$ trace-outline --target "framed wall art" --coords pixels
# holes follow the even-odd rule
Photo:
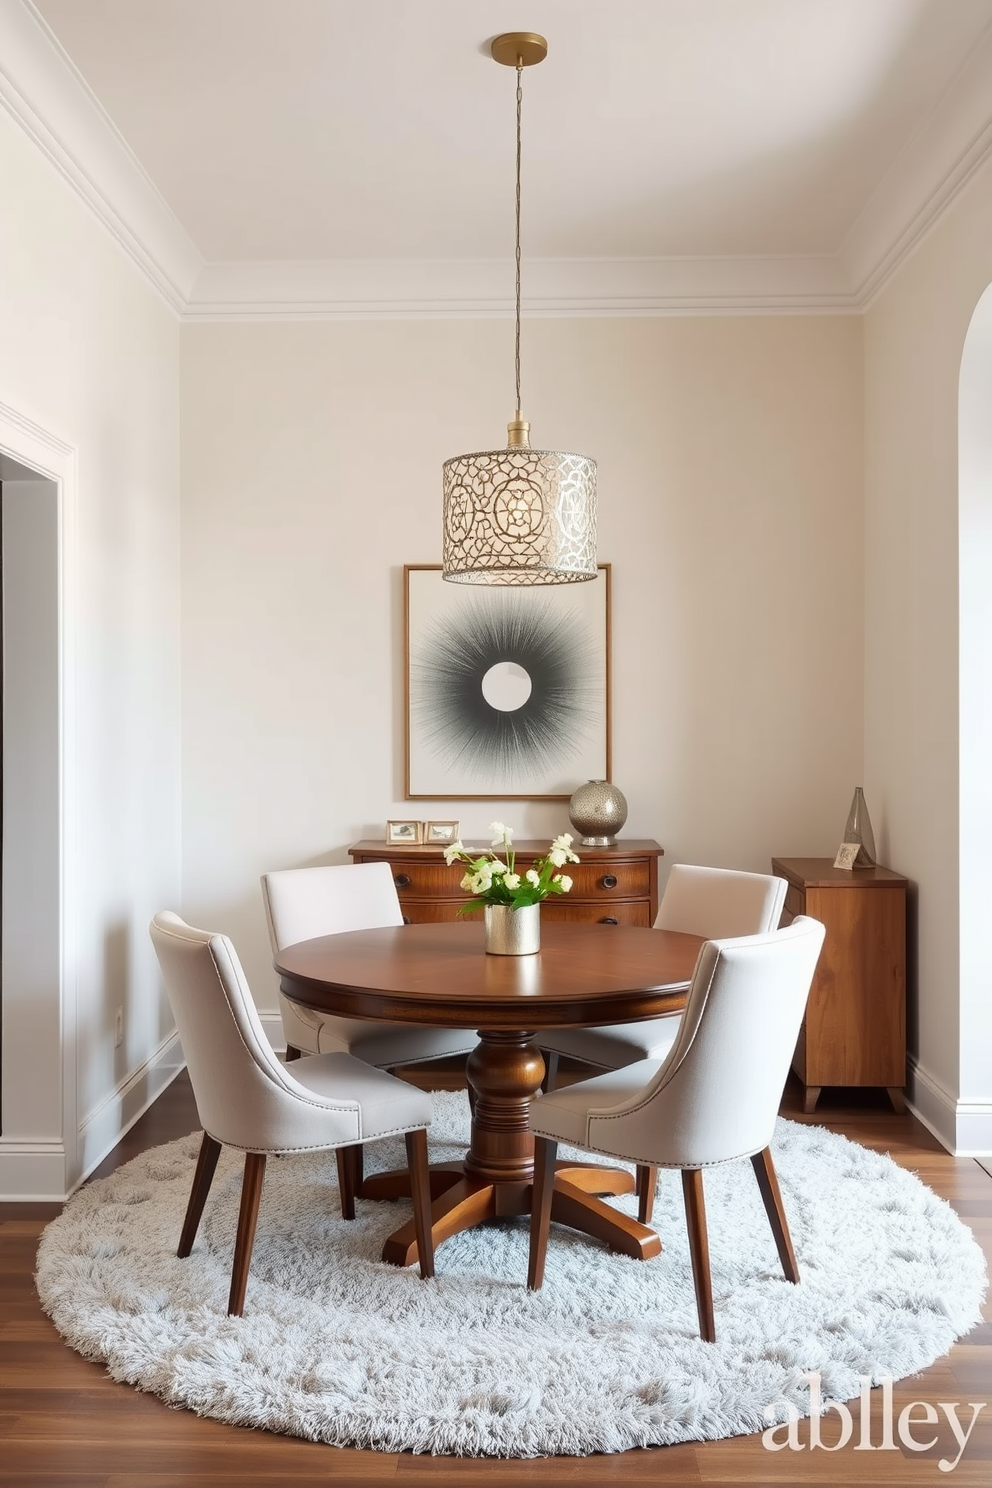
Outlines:
[[[409,565],[404,568],[406,705],[405,798],[412,800],[567,799],[582,780],[610,777],[610,565],[602,563],[594,581],[554,586],[492,587],[445,583],[439,566]]]

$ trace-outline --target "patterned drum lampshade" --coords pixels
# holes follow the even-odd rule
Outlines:
[[[528,445],[509,445],[506,449],[461,455],[443,463],[443,566],[445,578],[454,582],[501,585],[554,584],[589,580],[596,577],[596,462],[576,453],[530,449]],[[514,438],[515,426],[510,424],[510,438]]]

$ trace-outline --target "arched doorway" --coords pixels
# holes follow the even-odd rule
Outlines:
[[[969,326],[962,355],[959,388],[959,594],[959,903],[960,907],[959,1118],[973,1117],[970,1125],[977,1135],[987,1123],[987,1100],[980,1097],[992,1088],[992,964],[987,927],[992,906],[992,285],[979,300]],[[992,1151],[992,1143],[981,1142],[981,1150]]]

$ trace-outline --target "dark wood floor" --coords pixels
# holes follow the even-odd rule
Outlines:
[[[65,1346],[40,1308],[31,1282],[38,1235],[60,1206],[39,1204],[0,1205],[0,1483],[5,1488],[224,1488],[309,1488],[387,1483],[499,1488],[509,1484],[668,1485],[816,1484],[828,1488],[949,1482],[973,1488],[992,1486],[992,1310],[986,1309],[986,1321],[933,1367],[895,1388],[895,1413],[911,1402],[988,1402],[953,1473],[939,1471],[939,1459],[953,1460],[958,1448],[944,1417],[929,1431],[915,1427],[917,1438],[938,1432],[938,1445],[917,1455],[904,1451],[809,1450],[806,1422],[799,1427],[804,1451],[768,1452],[758,1436],[602,1457],[513,1461],[418,1457],[337,1449],[200,1419],[110,1380],[100,1365],[86,1362]],[[974,1231],[992,1262],[992,1177],[974,1160],[951,1158],[912,1115],[895,1116],[873,1092],[850,1098],[828,1091],[814,1120],[892,1156],[949,1201]],[[198,1123],[186,1076],[177,1080],[97,1171],[103,1176],[140,1151],[195,1129]],[[797,1090],[788,1088],[783,1112],[802,1121]],[[881,1440],[880,1391],[874,1391],[872,1441]],[[434,1074],[425,1084],[456,1084],[459,1077]],[[833,1441],[829,1419],[823,1425],[824,1441]]]

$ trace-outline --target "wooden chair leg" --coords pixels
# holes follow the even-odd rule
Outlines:
[[[364,1180],[364,1146],[359,1143],[335,1151],[346,1153],[347,1173],[346,1182],[354,1199],[363,1197],[362,1191]],[[342,1214],[345,1219],[355,1218],[354,1213],[346,1214],[342,1208]],[[341,1163],[338,1159],[339,1188],[341,1181]]]
[[[559,1054],[552,1051],[544,1051],[545,1073],[541,1086],[542,1092],[547,1093],[555,1090],[559,1063]]]
[[[356,1218],[355,1202],[356,1187],[355,1176],[355,1165],[353,1159],[354,1147],[338,1147],[335,1151],[340,1197],[342,1219],[350,1221]]]
[[[751,1160],[769,1221],[775,1240],[784,1274],[789,1281],[797,1284],[800,1280],[799,1269],[792,1244],[779,1186],[770,1150],[766,1148],[761,1152],[752,1156]]]
[[[221,1144],[204,1131],[177,1252],[177,1257],[184,1258],[190,1255],[221,1150]]]
[[[289,1063],[302,1058],[300,1049],[287,1043],[285,1054],[285,1062]]]
[[[654,1166],[638,1164],[636,1170],[636,1191],[638,1198],[638,1219],[641,1224],[650,1225],[652,1220],[655,1200],[657,1179],[657,1170]]]
[[[407,1157],[410,1172],[415,1232],[416,1236],[421,1278],[426,1279],[434,1277],[434,1249],[431,1218],[431,1199],[427,1136],[424,1128],[405,1133]]]
[[[706,1341],[715,1343],[715,1323],[712,1293],[712,1286],[705,1212],[702,1171],[697,1169],[684,1169],[682,1173],[683,1193],[686,1215],[700,1335]]]
[[[535,1141],[534,1172],[532,1200],[528,1276],[528,1288],[538,1290],[543,1283],[555,1177],[555,1169],[558,1143],[554,1140],[536,1136]]]
[[[246,1153],[228,1308],[228,1314],[241,1316],[243,1312],[249,1269],[255,1234],[266,1161],[265,1154]]]

